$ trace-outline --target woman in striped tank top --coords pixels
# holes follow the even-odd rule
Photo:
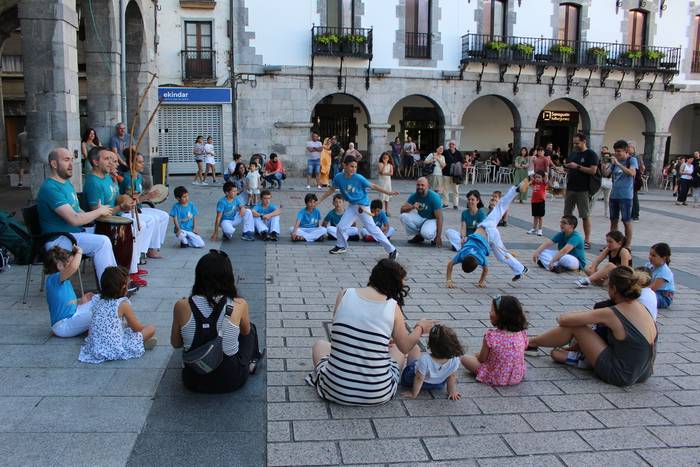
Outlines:
[[[397,391],[400,375],[405,363],[406,355],[418,342],[422,334],[428,333],[433,325],[432,320],[422,320],[417,323],[410,334],[407,332],[401,308],[410,288],[405,285],[406,271],[399,263],[390,259],[381,259],[372,270],[367,287],[344,289],[338,293],[331,332],[331,343],[320,339],[313,347],[314,370],[305,380],[310,385],[315,386],[320,397],[344,405],[377,405],[389,401]],[[392,338],[395,344],[389,345]]]

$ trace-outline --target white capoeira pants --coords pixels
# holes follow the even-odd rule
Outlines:
[[[220,224],[224,236],[228,238],[232,238],[235,232],[235,227],[243,223],[243,233],[255,233],[254,219],[252,213],[249,209],[245,209],[243,217],[237,212],[232,220],[222,220]]]
[[[348,244],[347,242],[349,237],[348,230],[358,219],[363,223],[368,232],[377,242],[381,244],[387,253],[391,253],[396,249],[391,243],[381,229],[375,225],[368,206],[363,206],[355,204],[349,204],[337,226],[336,246],[343,248],[347,248]]]
[[[354,236],[358,236],[360,235],[360,231],[357,227],[353,226],[351,226],[346,229],[346,233],[349,237]],[[329,226],[327,227],[326,227],[328,235],[332,236],[335,239],[337,239],[337,226]]]
[[[196,248],[200,248],[204,247],[205,243],[201,236],[190,231],[186,231],[181,229],[177,235],[178,240],[183,244]]]
[[[75,337],[87,331],[92,319],[92,307],[94,300],[78,305],[75,314],[72,316],[59,321],[52,325],[52,330],[55,335],[59,337]]]
[[[280,216],[278,215],[265,220],[260,217],[255,217],[254,220],[255,231],[259,233],[267,232],[270,233],[274,232],[280,235]]]
[[[553,266],[560,266],[565,269],[572,270],[577,270],[580,268],[580,264],[579,260],[574,255],[566,254],[561,257],[558,261],[553,264]],[[554,248],[549,248],[541,252],[538,258],[542,263],[544,267],[548,269],[550,265],[552,259],[558,252],[558,250]]]
[[[325,227],[305,228],[299,227],[296,232],[296,235],[303,238],[308,242],[313,242],[326,235],[327,231]],[[294,231],[294,227],[290,227],[290,233]]]
[[[460,250],[462,246],[462,240],[460,232],[454,229],[447,229],[445,233],[446,237],[448,241],[456,251]]]
[[[395,228],[390,226],[385,234],[385,236],[389,239],[393,236],[395,232]],[[371,233],[364,227],[360,229],[360,233],[361,237],[371,236]]]
[[[489,214],[477,227],[483,228],[487,233],[489,244],[494,255],[499,261],[509,266],[515,275],[523,274],[524,266],[514,257],[508,252],[502,241],[497,225],[509,207],[511,203],[517,194],[516,187],[512,186],[504,196],[500,199],[498,203]]]
[[[408,235],[413,237],[419,234],[426,240],[433,241],[437,234],[437,223],[436,219],[427,219],[421,216],[416,210],[412,210],[412,211],[401,214],[400,219],[401,223],[403,224]]]
[[[160,249],[164,242],[167,235],[167,229],[170,217],[167,212],[156,208],[142,207],[142,216],[148,216],[154,219],[155,223],[154,233],[151,238],[149,248]]]
[[[72,233],[76,240],[78,245],[83,251],[84,255],[92,257],[98,279],[101,279],[103,271],[108,267],[117,265],[113,251],[111,242],[107,236],[94,234],[94,227],[86,228],[86,232]],[[71,243],[66,237],[60,237],[55,240],[46,243],[47,250],[54,246],[58,246],[68,251],[72,249]]]
[[[155,217],[139,215],[139,225],[138,227],[132,211],[128,213],[122,213],[122,217],[124,217],[132,220],[132,230],[135,240],[129,271],[130,274],[135,274],[138,270],[138,261],[139,263],[141,253],[147,253],[152,238],[156,233],[156,222]]]

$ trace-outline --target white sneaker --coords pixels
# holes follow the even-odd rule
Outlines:
[[[204,181],[200,183],[200,185],[207,186],[208,186],[208,183],[205,181]]]
[[[586,277],[581,277],[577,279],[576,283],[579,289],[580,288],[587,288],[590,284],[590,280]]]
[[[307,190],[311,188],[310,185],[307,185],[306,188]]]
[[[197,181],[193,181],[192,184],[193,185],[199,185],[201,184]]]
[[[542,229],[538,229],[537,232],[537,236],[543,236],[543,232]]]
[[[537,232],[536,231],[534,228],[529,230],[526,233],[529,235],[533,235]]]

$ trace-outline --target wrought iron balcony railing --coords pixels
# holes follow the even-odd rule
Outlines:
[[[423,33],[405,32],[405,58],[424,59],[429,59],[431,56],[431,33]]]
[[[215,51],[207,49],[189,49],[181,51],[182,61],[182,80],[211,80],[216,79],[216,68]]]
[[[644,46],[633,46],[629,44],[585,41],[566,41],[554,39],[525,37],[503,36],[495,38],[488,35],[468,34],[462,37],[462,63],[475,62],[488,62],[521,64],[632,69],[649,72],[658,71],[678,73],[680,60],[680,48]]]
[[[693,52],[693,58],[691,66],[691,72],[694,73],[700,73],[700,50],[697,50]]]
[[[314,26],[311,31],[312,35],[312,55],[372,58],[372,28],[343,28],[319,26]]]

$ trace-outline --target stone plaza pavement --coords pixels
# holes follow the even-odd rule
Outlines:
[[[17,266],[0,275],[0,457],[2,465],[456,465],[697,465],[700,461],[700,271],[700,209],[675,207],[669,192],[653,191],[640,197],[642,222],[635,223],[634,264],[642,264],[652,243],[665,240],[671,244],[678,291],[672,308],[659,313],[659,343],[654,376],[646,383],[623,389],[601,383],[588,372],[553,363],[545,353],[527,359],[526,380],[514,387],[494,388],[478,383],[463,370],[458,371],[461,401],[447,401],[444,391],[423,391],[416,401],[399,398],[377,408],[352,408],[322,402],[303,379],[311,368],[310,347],[318,337],[327,337],[335,296],[341,287],[364,286],[375,262],[385,254],[380,247],[352,241],[345,256],[328,255],[332,243],[291,243],[285,233],[279,243],[209,242],[215,201],[221,194],[220,187],[190,187],[191,196],[201,212],[200,231],[207,240],[207,248],[223,248],[233,260],[242,294],[249,300],[254,319],[269,351],[265,371],[252,377],[244,389],[231,395],[211,396],[187,393],[179,380],[180,353],[169,346],[172,305],[176,299],[188,294],[197,260],[205,251],[176,248],[171,233],[161,261],[149,260],[149,286],[132,297],[135,310],[142,322],[156,324],[159,345],[139,360],[90,365],[76,361],[82,338],[62,339],[51,336],[45,297],[39,292],[40,268],[33,269],[28,304],[21,303],[26,268]],[[407,269],[411,292],[404,310],[409,322],[422,318],[437,319],[455,329],[469,353],[479,351],[492,296],[509,293],[519,298],[528,312],[531,335],[552,326],[560,312],[585,309],[605,296],[603,288],[575,289],[575,273],[555,275],[530,264],[530,255],[541,239],[524,234],[531,221],[529,204],[513,204],[509,226],[501,229],[504,241],[530,268],[529,276],[514,284],[503,265],[493,262],[487,290],[474,287],[477,276],[456,272],[457,290],[444,288],[444,270],[450,250],[406,245],[406,236],[398,221],[398,208],[413,188],[412,182],[400,181],[393,185],[402,193],[390,203],[400,261]],[[303,181],[292,180],[272,198],[282,204],[284,233],[303,204]],[[596,255],[608,226],[598,202],[594,210],[594,245],[588,257]],[[563,201],[547,201],[546,234],[557,229]],[[446,210],[447,227],[458,227],[459,211]],[[507,187],[477,185],[483,194]],[[189,183],[189,178],[172,178],[171,190],[179,183]],[[319,207],[324,214],[331,207],[328,201]],[[169,209],[172,197],[162,207]]]

